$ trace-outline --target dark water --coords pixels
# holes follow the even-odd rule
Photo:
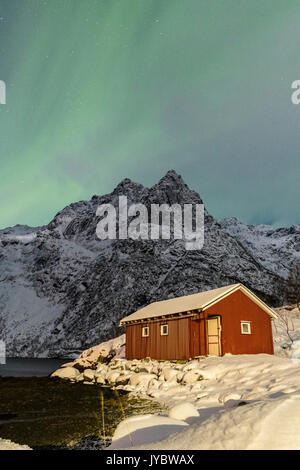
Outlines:
[[[6,358],[6,364],[0,364],[0,377],[31,377],[35,376],[38,377],[47,376],[57,369],[63,364],[71,361],[71,359],[34,359]]]
[[[103,437],[107,438],[112,435],[118,423],[126,417],[137,414],[146,413],[154,413],[159,411],[159,407],[151,401],[132,398],[128,394],[114,391],[108,388],[95,385],[74,384],[56,379],[51,379],[45,375],[50,373],[66,360],[58,362],[54,360],[39,360],[17,359],[7,362],[5,377],[0,378],[0,437],[11,440],[20,444],[26,444],[35,449],[54,448],[101,448]],[[21,370],[27,376],[19,377]],[[15,377],[9,377],[14,371]]]

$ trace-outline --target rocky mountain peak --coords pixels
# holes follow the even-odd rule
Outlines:
[[[159,181],[156,185],[160,187],[171,186],[175,189],[176,188],[183,188],[183,187],[187,188],[187,186],[183,179],[181,175],[177,173],[174,169],[171,169],[167,171],[167,172]]]
[[[133,182],[130,178],[125,178],[119,183],[113,191],[112,194],[115,195],[123,195],[132,196],[132,194],[138,194],[144,191],[145,189],[143,185],[138,183]]]

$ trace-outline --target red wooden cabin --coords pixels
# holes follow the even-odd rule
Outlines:
[[[124,318],[119,324],[126,326],[126,359],[140,359],[148,357],[155,359],[178,360],[202,356],[215,355],[220,356],[227,353],[236,354],[253,354],[262,353],[273,354],[272,318],[276,318],[276,313],[253,293],[240,283],[216,289],[195,294],[153,303]]]

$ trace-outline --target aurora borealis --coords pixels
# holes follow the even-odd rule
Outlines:
[[[211,213],[217,218],[235,216],[248,223],[269,223],[277,225],[300,223],[299,206],[300,107],[291,103],[291,83],[300,77],[300,57],[298,45],[300,18],[300,1],[263,0],[0,0],[0,79],[7,83],[7,105],[0,105],[0,228],[21,223],[35,226],[46,223],[67,204],[111,191],[122,178],[128,177],[147,186],[152,185],[172,167],[179,172],[190,186],[199,192]]]

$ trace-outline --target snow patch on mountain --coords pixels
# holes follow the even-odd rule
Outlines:
[[[290,266],[296,260],[300,260],[300,225],[294,225],[290,227],[276,228],[266,225],[246,225],[234,217],[221,220],[220,225],[224,231],[236,239],[251,253],[254,258],[266,268],[286,279],[287,278]]]

